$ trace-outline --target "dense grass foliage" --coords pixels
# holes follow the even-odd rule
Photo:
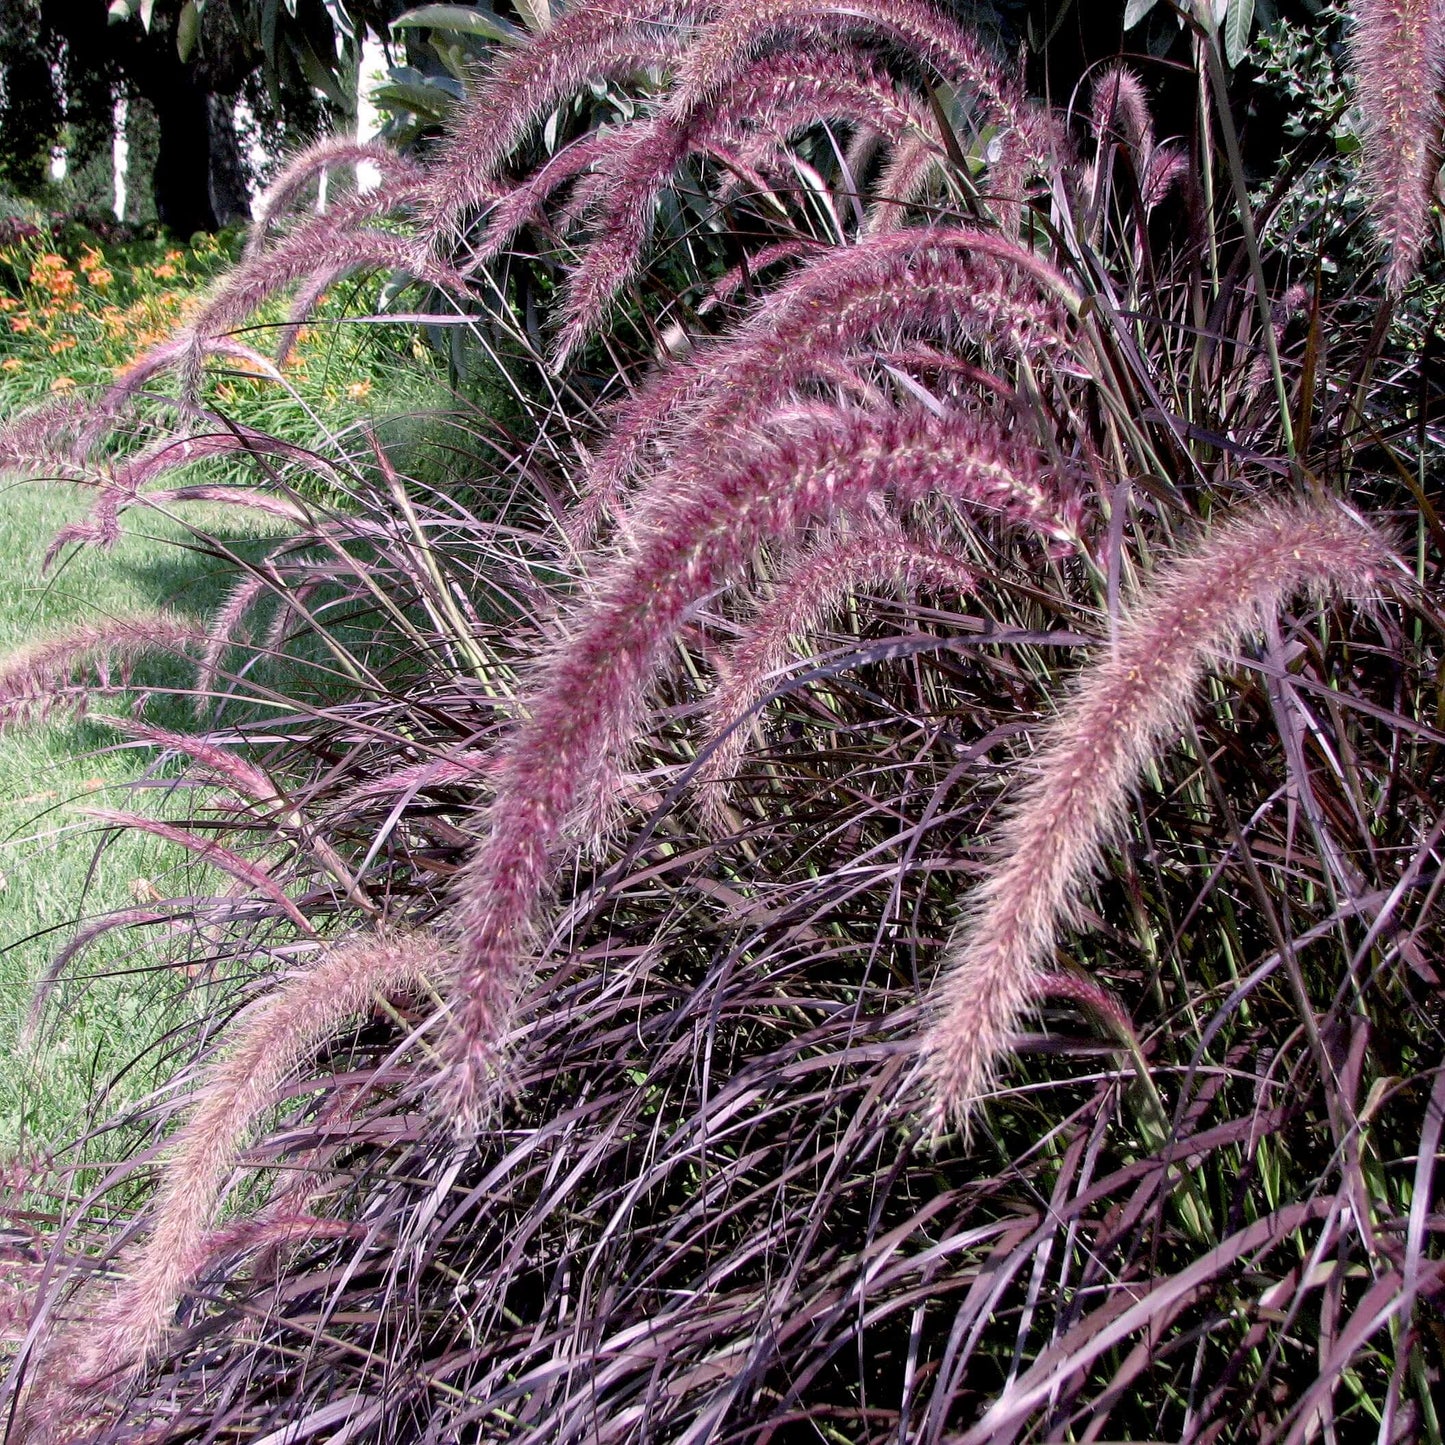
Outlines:
[[[49,1219],[12,1263],[13,1317],[34,1320],[9,1376],[19,1439],[644,1440],[1437,1439],[1445,1267],[1434,1172],[1445,1114],[1438,973],[1445,725],[1431,277],[1411,289],[1421,233],[1383,224],[1384,272],[1324,265],[1363,246],[1319,196],[1354,184],[1340,149],[1311,132],[1273,178],[1246,173],[1218,34],[1191,21],[1196,129],[1156,135],[1147,69],[1102,67],[1067,105],[1031,100],[1007,62],[927,2],[600,0],[504,45],[439,150],[317,210],[287,206],[355,158],[332,142],[287,172],[241,262],[105,387],[64,389],[0,433],[9,468],[70,479],[91,504],[54,550],[113,545],[138,516],[204,502],[274,519],[277,540],[235,561],[228,594],[193,621],[162,611],[0,662],[0,711],[71,702],[146,645],[191,658],[185,720],[150,703],[128,734],[196,787],[196,807],[103,815],[207,865],[218,886],[102,919],[137,952],[192,972],[195,1020],[165,1044],[173,1078],[124,1120],[125,1157],[97,1177],[94,1134],[54,1160]],[[447,362],[458,389],[451,415],[335,426],[284,370],[327,291],[337,347],[379,329]],[[235,408],[238,370],[290,399],[311,432]],[[37,994],[38,1018],[85,966],[72,945]],[[1379,212],[1380,135],[1400,123],[1373,110],[1366,175]],[[338,303],[340,277],[381,269],[387,278]]]

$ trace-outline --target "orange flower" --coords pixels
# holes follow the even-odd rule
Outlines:
[[[11,318],[10,322],[11,330],[22,335],[29,332],[34,328],[34,321],[30,316],[22,314]]]
[[[10,373],[14,373],[22,370],[24,366],[24,362],[19,358],[12,357],[7,359],[2,363],[0,363],[0,370]]]
[[[113,282],[113,273],[108,269],[102,266],[94,269],[88,273],[88,278],[92,285],[101,290],[107,289]]]
[[[74,378],[63,375],[55,378],[50,385],[50,391],[55,392],[73,389],[77,384]]]
[[[349,384],[346,389],[346,395],[349,400],[355,402],[363,401],[370,395],[373,388],[373,383],[369,378]]]
[[[52,343],[49,348],[50,354],[57,355],[74,348],[77,343],[73,336],[65,336]]]
[[[177,274],[175,266],[167,262],[156,265],[152,270],[152,275],[158,279],[169,279],[174,278]]]
[[[104,258],[101,251],[86,244],[83,248],[78,264],[81,271],[89,275],[104,267]]]
[[[168,250],[165,254],[165,261],[173,263],[185,261],[185,252],[178,250]]]

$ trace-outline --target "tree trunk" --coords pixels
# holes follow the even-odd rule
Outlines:
[[[212,212],[221,227],[244,225],[250,218],[250,201],[243,162],[233,119],[234,101],[232,97],[212,94],[207,99],[209,130],[209,196]]]
[[[169,85],[157,85],[147,96],[156,112],[160,133],[154,176],[155,204],[160,223],[182,240],[199,231],[210,232],[218,228],[210,197],[210,132],[207,98],[179,64],[167,68]]]

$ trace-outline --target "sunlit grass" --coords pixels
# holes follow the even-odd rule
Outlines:
[[[130,830],[100,844],[103,836],[81,810],[96,805],[132,807],[128,796],[147,773],[148,762],[100,720],[59,716],[0,735],[0,1047],[9,1062],[0,1072],[0,1150],[29,1139],[43,1145],[59,1137],[96,1106],[118,1102],[114,1094],[100,1097],[117,1069],[159,1034],[156,1011],[166,1009],[178,990],[147,976],[127,972],[137,961],[137,939],[120,933],[101,937],[82,958],[77,974],[94,982],[64,991],[33,1048],[20,1043],[33,983],[71,936],[78,920],[193,889],[174,878],[174,870],[195,867],[180,850]],[[54,532],[86,504],[61,486],[26,482],[5,490],[5,526],[0,532],[0,651],[68,624],[168,606],[201,616],[224,587],[228,564],[193,547],[183,524],[150,514],[110,553],[80,551],[51,578],[40,578],[40,560]],[[197,520],[243,544],[266,525],[217,509],[190,509]],[[164,697],[151,702],[146,715],[153,721],[184,724],[182,703]],[[161,664],[144,680],[181,682],[180,664]],[[139,1091],[150,1081],[139,1071],[120,1083],[125,1096]],[[101,699],[94,713],[122,710],[124,699]],[[143,806],[157,807],[153,791]]]

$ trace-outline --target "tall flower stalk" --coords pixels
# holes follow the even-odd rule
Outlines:
[[[1130,791],[1163,740],[1183,727],[1193,695],[1211,660],[1257,630],[1294,594],[1305,589],[1318,598],[1376,594],[1396,569],[1387,540],[1353,513],[1334,503],[1263,504],[1225,523],[1196,550],[1163,569],[1121,625],[1107,656],[1091,668],[1047,735],[996,847],[1001,859],[968,903],[969,918],[950,947],[950,960],[933,993],[935,1017],[920,1043],[933,1126],[966,1125],[972,1107],[987,1092],[1021,1014],[1039,998],[1061,928],[1077,919],[1080,890],[1101,866],[1104,849],[1123,823]]]
[[[279,1089],[314,1050],[348,1021],[368,1012],[380,1001],[441,982],[448,968],[438,941],[426,935],[382,934],[328,948],[315,964],[290,976],[240,1020],[227,1050],[204,1076],[189,1117],[168,1148],[152,1208],[150,1236],[105,1298],[105,1285],[84,1290],[71,1304],[72,1321],[56,1333],[39,1364],[21,1410],[20,1439],[37,1442],[54,1439],[62,1428],[89,1415],[98,1401],[118,1393],[164,1341],[180,1299],[212,1253],[208,1236],[244,1140],[262,1112],[276,1101]]]
[[[1431,232],[1431,190],[1440,157],[1442,108],[1441,91],[1445,83],[1445,6],[1438,0],[1356,0],[1351,48],[1357,94],[1364,121],[1365,176],[1371,211],[1387,252],[1386,281],[1392,292],[1401,290],[1414,273]]]
[[[456,1024],[446,1093],[460,1127],[473,1130],[493,1102],[507,1026],[526,973],[536,909],[550,876],[553,851],[585,785],[627,743],[659,657],[695,602],[737,577],[761,545],[790,540],[809,524],[885,502],[899,509],[935,492],[967,506],[1004,510],[1032,507],[1044,492],[1035,455],[984,422],[911,408],[874,415],[816,409],[772,418],[725,469],[657,494],[646,529],[599,583],[530,701],[526,720],[505,754],[487,821],[488,834],[462,875],[453,920],[460,946]]]

